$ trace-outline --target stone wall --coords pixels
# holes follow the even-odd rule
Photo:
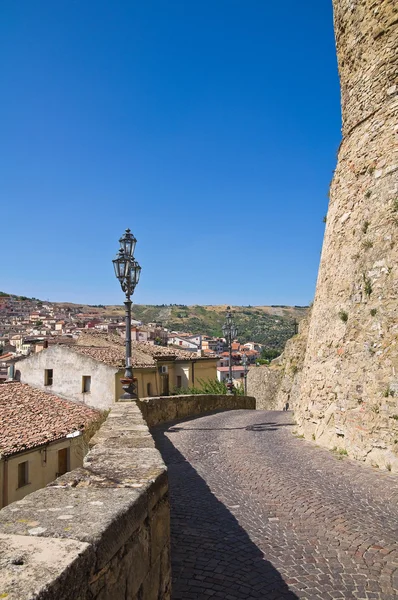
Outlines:
[[[269,366],[265,365],[258,367],[250,367],[247,380],[248,386],[248,392],[256,398],[256,408],[265,410],[286,409],[294,409],[299,394],[301,378],[308,335],[308,329],[310,316],[310,312],[308,316],[300,321],[298,334],[289,339],[281,356],[271,362]]]
[[[33,493],[1,510],[0,515],[0,597],[9,600],[145,600],[155,598],[170,599],[170,549],[168,485],[166,469],[137,405],[133,403],[120,403],[113,407],[106,422],[91,441],[92,448],[85,459],[83,467],[61,477],[48,487]]]
[[[153,426],[159,423],[171,421],[177,419],[198,415],[217,410],[248,409],[256,409],[256,400],[252,397],[233,395],[204,395],[184,395],[161,397],[145,398],[140,400],[139,405],[141,409],[148,426]]]
[[[326,229],[299,395],[295,407],[300,430],[309,438],[314,437],[319,444],[345,448],[350,456],[393,471],[398,471],[398,247],[397,241],[398,230],[398,6],[395,0],[334,0],[335,30],[342,99],[343,137],[338,156],[338,163],[331,187]]]
[[[270,366],[264,365],[250,367],[247,376],[247,387],[248,393],[256,398],[256,408],[260,410],[272,410],[276,409],[276,399],[279,387],[283,377],[283,369],[279,366],[275,367],[271,364]]]
[[[150,398],[139,401],[140,409],[136,403],[119,403],[113,406],[105,423],[90,441],[90,450],[84,460],[83,467],[67,473],[45,488],[30,494],[0,511],[0,597],[9,600],[169,600],[171,592],[169,505],[167,471],[147,426],[222,409],[255,408],[255,399],[250,397],[200,395]]]

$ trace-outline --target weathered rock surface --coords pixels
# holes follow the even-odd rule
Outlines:
[[[300,321],[298,334],[287,341],[284,351],[281,356],[271,362],[269,366],[265,365],[258,367],[250,367],[247,380],[248,384],[248,393],[256,398],[256,408],[264,410],[283,409],[294,409],[295,403],[299,396],[301,377],[308,335],[308,330],[310,314]]]
[[[350,456],[398,472],[398,247],[397,243],[398,225],[398,6],[394,0],[334,0],[335,29],[342,98],[343,137],[338,156],[338,163],[331,187],[326,229],[299,395],[294,407],[300,429],[307,437],[314,436],[319,444],[345,448]]]

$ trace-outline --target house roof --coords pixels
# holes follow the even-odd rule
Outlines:
[[[88,349],[81,353],[115,366],[123,366],[125,363],[125,339],[117,335],[110,333],[95,331],[96,332],[84,333],[78,338],[77,343],[72,349],[79,352],[79,347],[84,347]],[[132,366],[154,366],[157,360],[201,360],[201,357],[193,357],[191,351],[186,351],[175,348],[155,345],[148,342],[142,342],[132,341]],[[100,348],[108,348],[108,354],[95,351]],[[205,356],[202,360],[208,360]],[[114,352],[109,350],[117,349]]]
[[[123,346],[118,346],[98,347],[74,345],[70,349],[80,354],[88,356],[93,359],[118,368],[124,367],[125,363],[125,350]],[[154,367],[156,364],[152,356],[134,349],[132,353],[132,367]]]
[[[232,371],[242,371],[244,370],[244,366],[232,366]],[[217,371],[224,372],[225,372],[229,371],[229,367],[217,367]]]
[[[85,405],[72,402],[47,393],[20,382],[9,382],[0,385],[0,456],[7,456],[64,438],[69,434],[77,430],[82,431],[90,423],[99,418],[100,412]]]

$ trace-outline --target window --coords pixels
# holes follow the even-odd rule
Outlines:
[[[147,384],[147,395],[149,398],[152,394],[151,389],[151,384],[149,381]]]
[[[58,477],[66,473],[69,469],[69,448],[64,448],[58,451],[58,471],[56,474],[57,478]]]
[[[182,376],[178,375],[177,378],[177,387],[179,390],[182,386]]]
[[[44,384],[46,386],[51,386],[53,383],[53,369],[45,369]]]
[[[82,393],[86,393],[90,392],[91,386],[91,376],[83,376],[82,379]]]
[[[18,464],[18,488],[22,487],[28,484],[28,461],[26,461]]]

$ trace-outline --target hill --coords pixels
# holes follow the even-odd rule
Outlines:
[[[234,319],[238,329],[238,338],[241,343],[252,341],[263,344],[268,348],[282,351],[287,340],[294,335],[297,322],[306,316],[308,307],[275,306],[231,306]],[[224,322],[227,305],[193,305],[175,304],[169,305],[132,305],[132,317],[144,323],[157,322],[171,330],[196,334],[201,333],[213,336],[222,336],[222,326]],[[60,303],[44,301],[46,305],[51,305],[63,312],[66,308],[69,314],[74,315],[82,312],[100,318],[124,318],[124,307],[120,305],[95,305],[77,304],[64,302]],[[31,311],[40,309],[43,302],[35,298],[28,298],[0,292],[0,296],[5,297],[9,296],[31,306]]]
[[[294,335],[296,323],[306,316],[308,307],[270,306],[232,306],[233,318],[238,328],[238,337],[240,342],[252,341],[263,344],[267,347],[282,351],[287,340]],[[145,323],[156,322],[171,330],[187,332],[194,334],[201,333],[213,336],[222,336],[222,326],[224,322],[227,305],[186,305],[180,304],[164,305],[132,305],[132,317]],[[100,316],[107,317],[124,316],[124,306],[98,306],[78,306],[83,311],[94,311]],[[67,304],[71,307],[78,305]]]

